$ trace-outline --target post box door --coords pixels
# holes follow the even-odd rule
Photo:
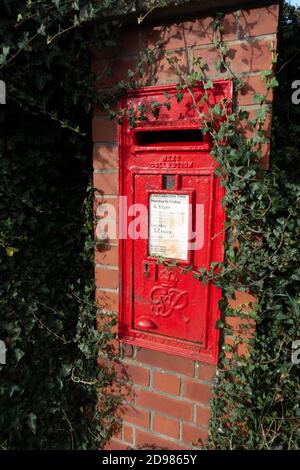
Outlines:
[[[180,189],[166,189],[165,181],[175,179],[175,175],[135,175],[134,184],[135,203],[142,204],[148,208],[148,239],[135,239],[133,257],[134,261],[133,270],[133,328],[139,330],[150,331],[155,334],[164,335],[200,343],[206,343],[205,333],[207,320],[206,316],[208,305],[208,289],[195,278],[195,271],[200,267],[208,267],[210,249],[209,245],[212,216],[212,210],[213,174],[209,175],[180,175],[177,179],[177,186],[180,179]],[[196,226],[200,227],[204,234],[196,234],[204,240],[197,240],[202,245],[194,251],[189,239]],[[160,263],[156,260],[160,256],[166,258],[170,262]]]

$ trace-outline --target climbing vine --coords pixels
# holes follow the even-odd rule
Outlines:
[[[299,68],[299,58],[295,53],[291,37],[291,31],[299,36],[299,11],[285,5],[282,25],[281,60],[274,72],[272,67],[261,74],[269,90],[279,87],[275,96],[275,114],[272,138],[271,165],[268,171],[262,170],[259,163],[261,156],[259,145],[265,139],[263,127],[267,115],[266,96],[255,94],[254,103],[259,105],[255,117],[249,121],[253,129],[253,136],[249,140],[237,132],[235,121],[244,118],[248,120],[248,116],[232,115],[225,125],[225,134],[230,142],[229,146],[215,146],[214,154],[219,163],[218,175],[223,177],[226,194],[224,202],[227,216],[227,241],[225,262],[216,283],[222,288],[224,295],[221,304],[224,319],[218,325],[226,335],[226,317],[240,315],[243,320],[247,315],[228,307],[227,297],[231,296],[234,290],[248,290],[258,299],[252,312],[257,324],[253,339],[237,338],[236,342],[245,341],[251,344],[249,357],[244,358],[235,354],[234,346],[224,346],[233,357],[221,360],[214,390],[215,394],[212,403],[213,414],[207,446],[212,449],[298,449],[300,441],[300,402],[299,365],[292,364],[292,344],[299,336],[300,327],[299,292],[299,206],[300,202],[299,173],[299,109],[293,106],[290,97],[291,80]],[[225,141],[222,125],[214,137]],[[273,65],[277,64],[277,56],[273,50]]]
[[[292,363],[292,342],[298,339],[300,330],[299,265],[299,212],[300,198],[299,177],[299,110],[291,103],[291,76],[299,71],[299,50],[293,51],[292,33],[299,35],[299,11],[285,5],[283,21],[283,49],[281,53],[281,62],[274,71],[278,58],[270,43],[273,58],[269,68],[262,73],[268,92],[280,86],[277,92],[271,154],[271,167],[267,172],[261,168],[261,146],[265,141],[264,124],[268,114],[267,97],[256,93],[253,100],[257,107],[255,116],[250,119],[248,112],[236,110],[228,114],[227,102],[220,103],[211,108],[206,116],[199,115],[205,123],[204,130],[212,134],[214,145],[212,153],[219,164],[216,173],[225,188],[224,206],[226,210],[226,242],[224,263],[212,264],[209,271],[203,270],[193,276],[204,282],[210,281],[222,289],[223,297],[220,303],[223,315],[217,326],[223,332],[223,348],[215,384],[209,435],[206,445],[207,449],[298,449],[300,442],[300,400],[299,366]],[[235,82],[235,90],[242,88],[243,84],[231,71],[227,45],[222,40],[222,18],[217,16],[214,25],[215,35],[214,44],[219,54],[217,61],[219,69],[226,70]],[[192,90],[195,83],[202,83],[205,90],[214,86],[205,76],[205,64],[198,60],[196,71],[192,76],[181,76],[182,88]],[[249,291],[257,298],[249,313],[249,304],[237,309],[230,308],[228,301],[238,291]],[[231,331],[226,319],[240,315],[242,334],[235,335],[233,344],[228,344],[224,338]],[[246,343],[250,353],[246,357],[239,354],[236,345]],[[256,320],[256,331],[249,336],[246,332],[254,326],[248,318]],[[246,126],[252,130],[251,137],[246,138],[243,131]],[[203,97],[208,101],[208,93]]]
[[[105,443],[117,425],[115,413],[119,398],[107,391],[115,379],[112,369],[96,366],[97,355],[113,358],[111,343],[113,318],[98,331],[95,324],[96,315],[103,316],[94,305],[92,217],[90,208],[93,192],[90,183],[90,109],[95,104],[102,104],[109,110],[111,97],[96,95],[90,65],[90,54],[94,43],[99,48],[116,44],[123,17],[137,9],[136,2],[124,1],[13,0],[2,2],[0,8],[0,79],[5,81],[7,89],[7,105],[0,108],[0,205],[1,213],[0,242],[0,317],[0,338],[7,346],[6,364],[0,367],[0,447],[4,449],[76,449],[95,448]],[[263,171],[259,163],[261,156],[260,144],[264,141],[263,126],[267,114],[266,97],[256,94],[257,114],[251,121],[244,111],[229,113],[226,103],[209,110],[208,116],[199,116],[216,143],[212,152],[219,164],[217,175],[221,177],[226,190],[226,256],[224,263],[195,274],[202,282],[211,281],[223,289],[222,320],[217,324],[225,336],[228,331],[225,317],[241,313],[229,308],[227,299],[237,290],[249,290],[258,300],[251,314],[256,320],[256,331],[251,341],[251,353],[247,358],[239,357],[232,346],[225,345],[214,389],[213,410],[207,447],[211,449],[247,449],[300,448],[299,367],[291,363],[292,341],[299,338],[300,324],[299,293],[299,165],[299,108],[290,101],[291,76],[296,80],[299,73],[299,57],[295,37],[299,37],[299,11],[285,5],[282,28],[281,58],[274,73],[272,67],[263,73],[269,90],[277,88],[270,171]],[[180,76],[176,99],[181,99],[183,89],[191,90],[199,81],[207,91],[213,86],[205,76],[205,65],[198,59],[193,75]],[[231,74],[226,45],[222,39],[222,15],[217,15],[214,24],[214,45],[220,54],[216,65]],[[143,63],[152,64],[159,46],[153,51],[143,51],[135,71],[129,71],[128,82],[119,84],[112,97],[135,85],[134,74],[143,74]],[[141,23],[149,10],[170,3],[150,1],[137,17]],[[245,120],[254,130],[252,137],[246,140],[237,125]],[[159,116],[159,108],[154,101],[152,105],[154,115]],[[235,91],[244,85],[235,79]],[[168,60],[176,67],[176,60],[170,56]],[[232,353],[231,359],[223,357],[225,352]],[[123,118],[111,110],[111,117]],[[217,116],[219,123],[218,129],[213,124]],[[166,95],[165,107],[171,106]],[[101,406],[97,407],[99,390]],[[274,64],[278,58],[273,50]],[[145,110],[140,108],[141,119]]]
[[[6,83],[7,101],[0,109],[0,339],[6,346],[6,364],[0,364],[0,449],[78,449],[97,448],[108,440],[116,426],[115,410],[120,398],[108,391],[115,378],[111,368],[97,367],[97,356],[113,357],[111,326],[116,319],[104,322],[100,332],[96,327],[96,315],[104,316],[95,306],[94,297],[92,189],[90,181],[91,171],[91,107],[105,98],[96,96],[91,65],[92,46],[103,47],[115,44],[124,15],[135,10],[133,1],[46,0],[5,0],[0,3],[0,79]],[[158,2],[149,1],[151,9]],[[142,16],[147,10],[137,14]]]
[[[210,133],[213,144],[212,154],[219,165],[215,172],[225,189],[223,204],[226,212],[226,225],[225,258],[223,263],[212,263],[209,269],[194,270],[193,266],[181,270],[182,274],[192,271],[193,277],[204,283],[211,282],[222,289],[223,297],[220,303],[222,318],[216,325],[221,331],[222,347],[213,395],[209,437],[204,446],[208,449],[298,449],[300,444],[300,398],[299,365],[292,363],[293,341],[299,339],[300,323],[299,260],[299,211],[300,199],[299,176],[299,110],[291,101],[291,84],[299,72],[299,50],[294,48],[295,35],[299,36],[299,11],[286,5],[282,21],[283,38],[280,63],[273,43],[269,45],[273,63],[260,75],[266,86],[266,95],[254,94],[255,115],[251,118],[248,112],[224,100],[211,107],[209,96],[214,84],[206,75],[206,62],[200,58],[194,60],[193,74],[183,73],[176,58],[169,53],[166,60],[177,70],[178,80],[176,99],[180,103],[186,90],[191,94],[202,131]],[[234,81],[235,94],[244,87],[243,81],[232,72],[228,45],[222,40],[222,15],[217,14],[213,26],[213,44],[218,54],[216,68]],[[275,112],[272,138],[270,170],[262,169],[263,146],[266,142],[264,127],[269,113],[268,96],[275,91]],[[157,119],[162,107],[172,107],[172,100],[166,95],[166,103],[151,102],[151,109],[129,109],[129,120],[132,126],[149,110]],[[256,301],[232,309],[229,301],[239,292],[250,292]],[[194,98],[194,86],[203,88],[203,97],[198,105]],[[229,323],[232,317],[240,317],[238,331],[232,332]],[[177,263],[158,258],[156,262],[165,264],[169,269],[178,268]],[[249,354],[239,354],[238,345],[244,344]],[[234,332],[231,345],[225,338]],[[207,113],[203,112],[205,102],[208,108]],[[250,136],[244,136],[246,127]]]

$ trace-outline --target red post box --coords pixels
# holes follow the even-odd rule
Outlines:
[[[198,110],[205,111],[205,103],[201,101],[204,91],[200,88],[194,91],[194,98],[186,89],[180,102],[176,100],[176,86],[172,86],[148,87],[129,93],[120,104],[134,114],[136,109],[145,110],[161,107],[159,116],[146,112],[145,118],[132,128],[126,118],[120,126],[119,139],[119,188],[121,199],[119,213],[121,229],[120,252],[120,281],[119,336],[122,341],[127,343],[209,362],[216,362],[218,353],[218,331],[215,326],[219,315],[218,304],[221,293],[213,284],[204,285],[192,274],[203,268],[209,268],[211,262],[223,261],[224,213],[221,202],[223,189],[214,173],[216,164],[210,153],[212,145],[210,136],[202,132],[198,112],[193,104],[198,103]],[[230,101],[232,94],[232,83],[228,81],[216,81],[209,93],[209,101],[212,106],[224,98]],[[172,107],[166,105],[166,95]]]

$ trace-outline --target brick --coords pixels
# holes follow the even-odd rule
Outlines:
[[[127,422],[141,426],[145,428],[149,428],[150,420],[150,412],[146,410],[144,410],[136,406],[133,406],[123,405],[120,409],[119,411],[121,419]]]
[[[279,10],[279,5],[269,5],[271,6],[260,8],[242,9],[240,13],[239,24],[239,38],[245,38],[249,37],[269,34],[276,33],[278,28]]]
[[[119,42],[118,45],[119,51],[118,53],[119,57],[123,57],[129,55],[135,55],[138,53],[139,49],[139,38],[140,28],[133,28],[132,25],[130,27],[126,27],[122,29]]]
[[[126,27],[121,30],[118,38],[116,38],[117,46],[108,46],[97,50],[94,46],[93,51],[93,61],[101,61],[107,59],[115,58],[115,59],[138,54],[139,47],[139,30],[135,29],[131,26],[132,27]]]
[[[179,394],[180,390],[180,379],[176,376],[161,372],[155,371],[153,373],[153,380],[154,388],[161,391],[172,394],[177,395]]]
[[[123,440],[131,444],[133,443],[133,427],[129,425],[123,423]]]
[[[210,383],[212,382],[216,372],[216,366],[214,365],[203,364],[201,363],[199,367],[198,373],[198,377],[199,379]]]
[[[245,120],[239,122],[237,127],[239,128],[242,133],[246,138],[250,138],[252,136],[253,132],[253,126],[250,122],[251,119],[255,118],[256,114],[256,110],[254,109],[250,109],[250,110],[245,107],[244,110],[248,111],[249,115],[249,117]],[[264,132],[265,137],[268,138],[271,136],[271,130],[272,118],[271,113],[272,112],[268,111],[264,122],[262,125],[262,129]]]
[[[179,439],[179,421],[172,419],[169,418],[159,414],[154,415],[153,426],[153,430],[158,433],[164,434],[170,437],[177,439]]]
[[[113,288],[118,288],[119,282],[119,274],[118,270],[113,269],[96,267],[95,270],[95,281],[96,287]]]
[[[192,419],[192,405],[181,400],[174,398],[164,396],[153,392],[140,389],[136,391],[136,404],[142,407],[152,410],[157,411],[170,416],[188,421]]]
[[[134,72],[136,71],[136,66],[137,62],[136,59],[124,57],[120,57],[118,58],[94,63],[93,70],[96,76],[96,89],[112,88],[121,81],[128,82],[128,71],[130,70]]]
[[[244,82],[244,87],[238,91],[236,101],[238,106],[244,106],[254,104],[253,102],[254,94],[257,93],[267,97],[267,102],[272,102],[273,95],[272,90],[267,90],[266,83],[265,81],[261,79],[261,74],[242,78]]]
[[[108,343],[110,349],[110,353],[114,355],[115,356],[119,356],[120,352],[120,343],[118,338],[112,338]]]
[[[118,218],[118,197],[109,197],[102,195],[94,199],[94,207],[95,229],[96,249],[98,246],[101,250],[104,244],[104,248],[110,243],[116,243],[117,241],[119,229]],[[105,184],[108,182],[106,180]]]
[[[210,417],[210,409],[202,406],[197,406],[196,415],[196,424],[199,425],[204,426],[202,427],[208,426],[209,421]]]
[[[93,117],[100,117],[105,118],[110,120],[111,119],[110,116],[109,111],[117,112],[118,110],[118,106],[116,102],[114,101],[109,103],[109,107],[107,107],[107,102],[105,106],[100,103],[98,104],[100,105],[94,104],[93,104],[91,109]]]
[[[226,325],[231,328],[233,336],[239,335],[243,337],[249,337],[253,336],[255,329],[256,323],[254,319],[249,316],[248,318],[246,317],[242,318],[239,316],[226,316],[225,321]],[[253,309],[257,299],[247,292],[239,291],[235,291],[235,299],[228,299],[228,303],[231,308],[240,310],[244,314],[250,313]],[[241,347],[239,349],[245,353],[247,348]]]
[[[122,354],[123,356],[128,358],[132,358],[134,354],[134,347],[131,345],[122,343]]]
[[[134,391],[130,384],[123,385],[117,382],[115,382],[111,385],[106,387],[105,390],[106,395],[110,395],[118,397],[125,401],[132,403],[133,403],[134,399]]]
[[[259,162],[262,169],[267,170],[269,169],[270,157],[270,144],[268,143],[261,143],[260,146],[261,158]]]
[[[118,329],[118,325],[112,325],[107,322],[108,331],[110,331],[114,337],[108,341],[107,345],[108,347],[109,348],[107,352],[110,352],[115,357],[119,357],[120,353],[120,342],[117,336]],[[97,330],[102,332],[105,327],[105,323],[97,314],[96,318]],[[100,367],[104,367],[107,366],[103,361],[103,358],[99,358],[98,356],[98,361],[97,361]]]
[[[257,160],[260,166],[263,170],[267,170],[269,169],[270,157],[270,143],[267,141],[256,146],[255,149],[261,157]],[[268,130],[266,134],[269,135],[271,130],[272,121],[272,117],[271,113],[268,114],[266,125],[263,127]],[[251,135],[250,129],[245,129],[244,132],[247,136]]]
[[[250,352],[252,345],[244,342],[239,342],[237,346],[237,352],[238,356],[242,357],[244,356],[248,356]]]
[[[189,376],[194,376],[194,362],[193,360],[156,351],[140,348],[137,352],[136,360],[139,362],[145,363],[169,371],[177,372],[177,373]]]
[[[182,440],[186,443],[197,446],[198,444],[199,446],[199,440],[203,441],[203,443],[206,439],[208,435],[208,431],[206,430],[201,429],[197,427],[193,426],[183,423],[182,430]]]
[[[177,450],[184,450],[187,448],[175,442],[163,439],[162,438],[151,433],[142,431],[137,429],[136,432],[136,446],[139,448],[150,449]]]
[[[262,71],[270,67],[272,59],[272,54],[269,48],[271,44],[271,41],[261,40],[254,40],[252,41],[246,41],[240,44],[230,45],[228,52],[228,56],[231,60],[231,68],[234,72],[239,73],[245,73]]]
[[[231,60],[230,67],[233,73],[237,74],[237,75],[241,73],[260,72],[270,67],[272,58],[272,54],[269,48],[271,42],[263,40],[253,40],[249,41],[245,41],[239,44],[229,45],[227,57]],[[216,61],[219,56],[218,52],[212,46],[205,49],[194,49],[194,57],[202,59],[205,65],[205,71],[208,77],[224,76],[224,74],[229,74],[225,71],[222,73],[216,69]]]
[[[149,48],[153,49],[159,41],[163,49],[167,49],[169,50],[182,48],[186,47],[185,39],[191,32],[192,24],[181,23],[168,25],[148,26],[142,30],[142,44],[143,48]]]
[[[94,117],[92,121],[92,138],[93,142],[109,142],[117,140],[117,124],[116,120],[111,120],[107,117]]]
[[[119,301],[118,293],[116,292],[103,291],[99,289],[96,289],[96,301],[98,306],[112,311],[118,311],[118,299]]]
[[[119,373],[119,375],[120,379],[132,382],[134,384],[142,385],[144,386],[148,386],[150,381],[150,373],[149,369],[137,365],[120,362]]]
[[[212,47],[208,47],[204,49],[194,49],[193,53],[193,57],[196,59],[201,59],[202,61],[205,65],[204,70],[206,78],[212,78],[216,76],[222,75],[216,68],[216,62],[219,57],[219,53]],[[199,71],[199,69],[196,64],[195,66],[194,64],[194,71]]]
[[[104,43],[102,48],[98,48],[94,45],[92,48],[92,57],[93,63],[103,60],[110,59],[117,56],[118,51],[117,47],[117,43],[116,45],[112,45],[106,46]]]
[[[106,244],[101,245],[101,247],[95,249],[95,263],[112,265],[117,266],[118,264],[118,248],[117,246],[113,246],[108,243]]]
[[[222,27],[223,28],[222,33],[222,37],[223,41],[226,41],[233,40],[237,37],[238,23],[238,16],[237,12],[232,12],[234,13],[227,13],[221,21]]]
[[[116,145],[102,144],[95,144],[93,150],[93,166],[95,170],[114,169],[118,168],[118,150]]]
[[[235,336],[226,336],[224,340],[224,343],[231,346],[232,347],[232,351],[230,352],[226,352],[225,350],[225,355],[226,359],[229,359],[233,357],[233,354],[240,356],[240,357],[248,355],[252,347],[252,344],[241,341]]]
[[[175,65],[169,63],[165,55],[163,55],[157,60],[155,65],[156,67],[156,75],[158,83],[176,81],[178,81],[178,74],[177,69]],[[178,68],[181,73],[188,73],[188,66],[189,60],[187,51],[179,51],[170,53],[172,59],[176,60],[178,64]]]
[[[189,46],[208,45],[212,43],[213,39],[213,27],[212,27],[214,19],[213,17],[205,17],[203,18],[195,19],[191,21],[183,22],[183,35],[184,39],[183,41],[186,45],[185,47]],[[224,41],[232,40],[236,39],[237,29],[237,20],[236,13],[230,13],[226,14],[222,20],[223,31],[222,35]]]
[[[118,337],[117,339],[118,325],[116,324],[112,324],[111,319],[107,318],[106,318],[98,313],[97,312],[96,319],[96,323],[98,331],[103,331],[104,328],[107,328],[107,331],[110,331],[111,334],[114,335],[108,342],[107,345],[109,346],[109,350],[111,354],[112,354],[116,357],[118,357],[120,353],[120,343]],[[98,362],[102,367],[103,361],[102,363],[102,358],[98,358]]]
[[[144,73],[142,77],[138,79],[138,86],[153,85],[177,82],[179,78],[177,68],[174,64],[169,64],[165,54],[161,53],[156,59],[152,65],[148,66],[144,63]],[[170,51],[169,56],[174,59],[178,60],[178,68],[180,72],[184,73],[188,73],[189,63],[188,53],[186,49],[185,51]]]
[[[94,187],[97,191],[97,192],[101,194],[112,195],[117,195],[118,191],[118,175],[113,173],[94,173]]]
[[[130,27],[126,27],[121,30],[119,37],[115,37],[116,45],[105,46],[105,43],[99,50],[95,46],[92,48],[93,60],[95,61],[99,61],[112,58],[123,57],[129,55],[133,55],[137,53],[139,44],[139,31],[136,27],[135,30],[132,26]]]
[[[106,313],[102,314],[97,314],[96,317],[96,322],[98,330],[98,331],[106,329],[110,331],[113,335],[116,335],[118,331],[118,325],[116,325],[114,319],[114,315],[108,315]],[[100,357],[99,359],[98,357],[99,364],[100,364],[104,366],[110,365],[108,366],[111,367],[111,362],[107,363],[108,362],[104,362],[102,357]]]
[[[94,216],[98,218],[99,219],[108,218],[108,217],[114,221],[117,221],[118,215],[119,206],[119,202],[118,197],[114,196],[109,198],[102,195],[100,197],[96,197],[94,200]],[[102,174],[103,176],[103,173],[99,173]]]
[[[225,357],[225,359],[232,359],[234,353],[235,355],[236,353],[237,346],[235,345],[234,338],[230,336],[225,336],[224,341],[224,346],[226,345],[231,346],[232,350],[230,351],[225,351],[227,350],[223,348]]]
[[[186,379],[185,378],[184,387],[184,397],[185,397],[196,402],[199,402],[204,404],[208,404],[210,399],[212,398],[211,386],[194,381]]]
[[[113,437],[118,440],[122,440],[122,430],[119,426],[113,433]]]
[[[227,326],[231,329],[232,333],[232,334],[239,335],[246,337],[254,336],[253,335],[253,334],[255,330],[256,323],[254,319],[252,318],[242,318],[238,316],[237,317],[233,317],[227,316],[225,319],[226,326]]]
[[[104,450],[126,450],[129,448],[128,444],[126,444],[122,442],[118,441],[114,439],[112,439],[104,446]]]
[[[170,50],[184,48],[192,46],[202,45],[211,43],[213,38],[213,31],[212,24],[215,19],[211,16],[167,25],[151,26],[145,27],[142,31],[142,43],[144,47],[154,48],[157,42],[160,41],[164,49]],[[237,25],[236,14],[226,14],[222,22],[224,30],[223,35],[223,40],[230,40],[236,38]]]
[[[241,291],[235,290],[234,295],[235,293],[235,298],[233,299],[228,299],[228,303],[231,308],[234,309],[241,309],[244,311],[249,311],[249,306],[251,310],[251,308],[256,302],[257,304],[257,299],[248,292]],[[250,304],[247,308],[246,304]]]

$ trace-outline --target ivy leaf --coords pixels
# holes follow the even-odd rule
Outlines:
[[[204,83],[204,88],[205,90],[209,89],[213,89],[213,84],[212,80],[209,80]]]
[[[35,436],[36,432],[37,417],[35,413],[31,413],[28,415],[28,419],[27,421],[29,428]]]
[[[272,77],[271,79],[267,81],[267,87],[271,89],[273,89],[279,86],[279,83],[277,79],[275,78],[277,77]]]
[[[216,60],[215,65],[217,70],[220,71],[222,67],[222,60],[218,57]]]
[[[7,246],[9,247],[6,247],[6,252],[7,256],[11,257],[14,256],[15,253],[19,251],[19,249],[11,246]]]
[[[224,328],[224,324],[222,320],[217,320],[216,324],[216,328],[220,329]]]
[[[39,28],[38,29],[37,33],[43,36],[47,35],[46,34],[46,28],[44,24],[41,24]]]
[[[8,46],[4,46],[2,49],[2,53],[0,55],[0,65],[4,64],[6,60],[10,50],[10,47]]]
[[[184,96],[182,91],[178,91],[175,95],[177,102],[178,103],[180,103],[182,101],[183,97]]]
[[[160,104],[155,100],[153,100],[151,104],[152,110],[152,114],[154,115],[155,119],[158,119],[160,111]]]
[[[260,94],[256,92],[255,91],[253,98],[253,103],[256,104],[262,104],[264,101],[266,97],[265,96],[265,95]]]
[[[76,0],[72,3],[72,8],[77,11],[81,10],[80,9],[78,3],[78,1]]]

